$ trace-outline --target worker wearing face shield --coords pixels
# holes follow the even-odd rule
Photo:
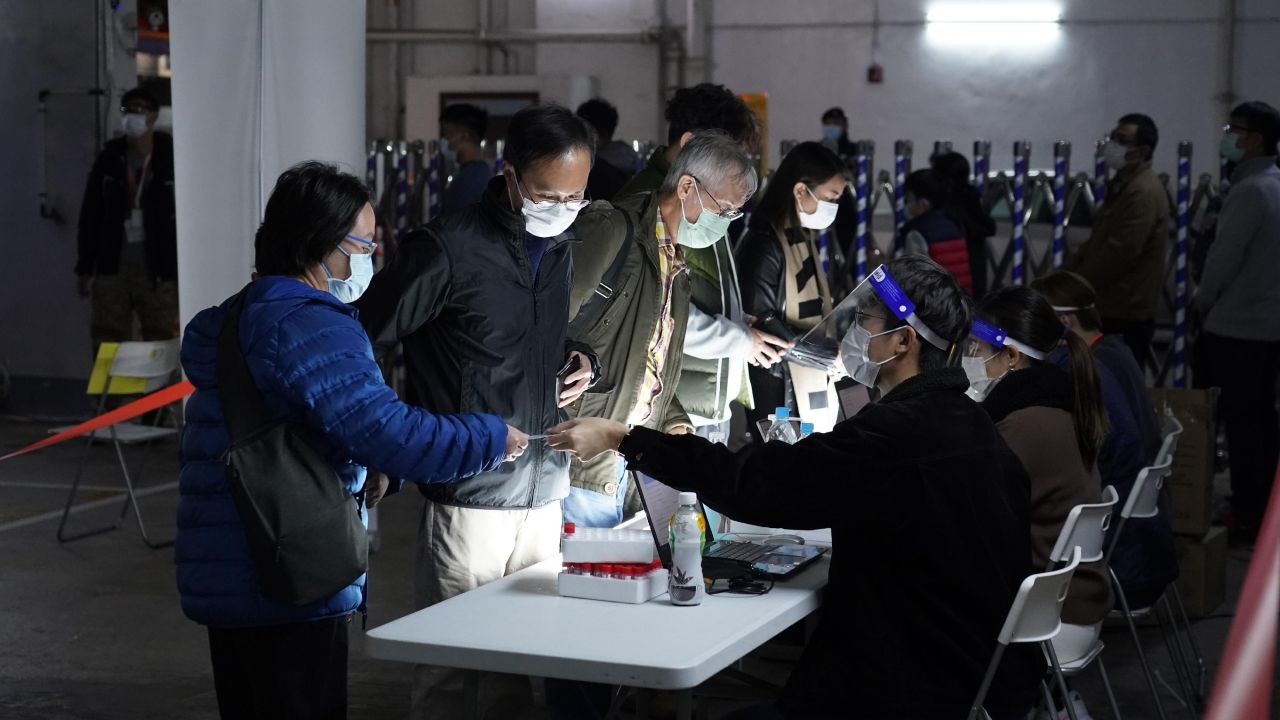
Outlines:
[[[834,546],[876,550],[834,554],[823,615],[782,698],[760,717],[826,717],[847,715],[851,696],[866,717],[962,717],[968,710],[1018,586],[1032,570],[1026,474],[985,413],[964,395],[969,383],[957,363],[955,346],[969,334],[970,302],[950,272],[924,256],[906,256],[880,267],[789,353],[788,359],[849,376],[880,391],[880,398],[826,433],[816,433],[794,444],[774,441],[735,451],[693,435],[675,436],[596,418],[580,418],[552,429],[551,446],[587,459],[608,451],[619,453],[630,467],[678,489],[688,491],[735,519],[762,526],[801,529],[831,528]],[[1014,646],[997,674],[995,697],[985,704],[992,717],[1023,717],[1035,698],[1044,659]],[[874,652],[848,652],[849,648],[875,648]]]

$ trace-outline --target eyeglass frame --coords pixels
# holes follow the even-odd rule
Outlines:
[[[691,174],[689,175],[694,181],[696,186],[700,191],[704,191],[713,201],[717,209],[711,212],[717,216],[732,222],[746,215],[740,208],[721,208],[721,203],[701,181],[695,176]]]
[[[361,254],[372,254],[375,252],[379,245],[378,243],[350,233],[346,233],[344,239],[349,239],[369,248],[368,251]]]

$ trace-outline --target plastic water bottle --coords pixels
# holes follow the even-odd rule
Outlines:
[[[790,409],[786,407],[776,407],[774,417],[774,423],[764,438],[766,442],[777,440],[790,444],[797,442],[798,438],[796,429],[790,418]]]
[[[672,565],[669,577],[669,596],[673,605],[690,606],[700,604],[705,594],[701,559],[705,540],[705,520],[698,509],[696,493],[682,492],[679,496],[680,506],[669,522],[669,536],[672,553]]]
[[[815,427],[813,423],[803,422],[800,425],[799,439],[802,440],[813,434]]]

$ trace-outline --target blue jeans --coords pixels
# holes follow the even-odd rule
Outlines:
[[[571,487],[568,496],[562,500],[563,520],[581,527],[604,528],[611,528],[621,523],[623,519],[623,509],[629,475],[626,471],[625,459],[619,455],[616,468],[617,486],[614,496],[576,487]]]

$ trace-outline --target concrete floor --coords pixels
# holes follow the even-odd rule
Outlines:
[[[54,540],[57,518],[84,445],[73,441],[0,464],[0,649],[0,718],[54,720],[75,719],[216,718],[216,707],[203,628],[185,619],[179,608],[170,549],[149,550],[140,540],[131,515],[122,529],[63,545]],[[411,612],[411,560],[409,551],[417,525],[418,495],[412,492],[388,499],[381,507],[382,550],[371,558],[370,627]],[[364,657],[359,630],[353,632],[350,668],[350,718],[405,718],[408,707],[410,668]],[[84,491],[72,521],[79,529],[111,521],[119,512],[119,475],[111,446],[97,445],[90,450]],[[155,538],[171,538],[176,500],[176,443],[171,440],[154,447],[142,486],[148,494],[140,502]],[[1156,718],[1127,632],[1107,630],[1105,658],[1125,719]],[[1194,623],[1212,680],[1250,553],[1235,549],[1228,554],[1228,601],[1209,617]],[[0,419],[0,454],[43,437],[49,424]],[[1157,628],[1143,628],[1143,640],[1157,673],[1172,686],[1176,680]],[[1091,669],[1075,682],[1095,718],[1110,717],[1097,673]],[[787,672],[783,663],[759,658],[750,668],[778,682]],[[1171,690],[1162,690],[1168,717],[1187,717]],[[713,717],[724,708],[712,705]]]

